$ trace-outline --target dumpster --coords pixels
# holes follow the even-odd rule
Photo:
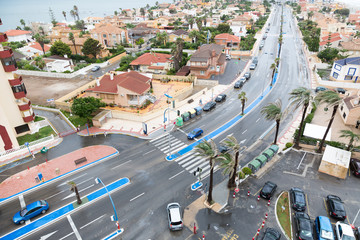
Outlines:
[[[189,120],[190,116],[191,115],[187,112],[186,112],[182,114],[181,115],[181,116],[183,120],[183,122],[185,122]]]
[[[199,107],[195,107],[194,110],[196,111],[196,115],[201,115],[202,111],[202,109],[199,105]]]
[[[265,155],[268,159],[268,161],[273,157],[275,153],[272,151],[274,150],[268,149],[266,150],[261,154]]]
[[[41,150],[41,153],[45,153],[49,150],[48,149],[47,147],[43,147]]]
[[[248,165],[248,166],[252,171],[254,173],[260,168],[261,164],[260,162],[256,160],[252,160]]]
[[[258,161],[259,161],[261,165],[262,168],[266,163],[268,159],[267,158],[265,155],[259,155],[259,156],[254,159]]]
[[[279,146],[275,145],[272,145],[269,149],[273,151],[275,153],[277,153],[278,149],[279,151]]]
[[[177,117],[176,120],[176,126],[182,126],[183,124],[183,118],[181,117]]]
[[[190,118],[194,118],[196,115],[196,111],[197,110],[193,109],[189,111],[190,117]]]

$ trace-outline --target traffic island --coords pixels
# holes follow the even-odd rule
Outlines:
[[[281,193],[276,202],[276,210],[275,208],[277,222],[278,222],[283,233],[287,239],[292,239],[291,220],[290,208],[289,199],[289,195],[287,191],[285,191]]]

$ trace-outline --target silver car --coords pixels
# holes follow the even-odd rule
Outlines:
[[[255,70],[256,66],[256,64],[252,63],[249,68],[251,70]]]
[[[181,216],[181,207],[179,203],[175,203],[169,203],[167,206],[168,219],[169,225],[169,229],[172,231],[182,230],[183,228],[183,222]]]

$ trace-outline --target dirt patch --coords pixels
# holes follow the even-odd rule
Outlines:
[[[83,77],[69,79],[57,78],[51,78],[31,76],[21,76],[24,82],[27,90],[27,97],[31,100],[32,104],[43,105],[52,105],[45,100],[49,99],[54,98],[55,100],[75,90],[81,86],[87,83],[92,81],[91,79]]]

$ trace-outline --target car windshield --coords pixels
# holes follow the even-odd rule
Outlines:
[[[267,233],[263,239],[270,240],[277,240],[276,236],[272,235],[274,234]]]
[[[301,230],[300,235],[300,236],[305,237],[312,237],[312,235],[311,231],[307,230]]]
[[[176,221],[178,222],[172,222],[173,225],[179,225],[183,223],[180,221]]]
[[[331,239],[329,240],[335,239],[333,237],[333,233],[329,231],[323,230],[321,230],[321,234],[320,234],[322,238],[327,239]]]
[[[195,135],[197,132],[198,131],[194,130],[189,134],[191,134]]]
[[[354,240],[356,239],[352,236],[344,235],[343,236],[342,240]]]
[[[46,205],[46,202],[44,200],[40,200],[41,205],[44,206]]]
[[[305,201],[304,197],[302,193],[295,193],[295,200],[297,205],[303,206],[305,205]]]
[[[338,211],[344,212],[345,210],[342,203],[334,201],[334,208]]]
[[[25,208],[21,210],[20,213],[21,216],[23,216],[29,211]]]

